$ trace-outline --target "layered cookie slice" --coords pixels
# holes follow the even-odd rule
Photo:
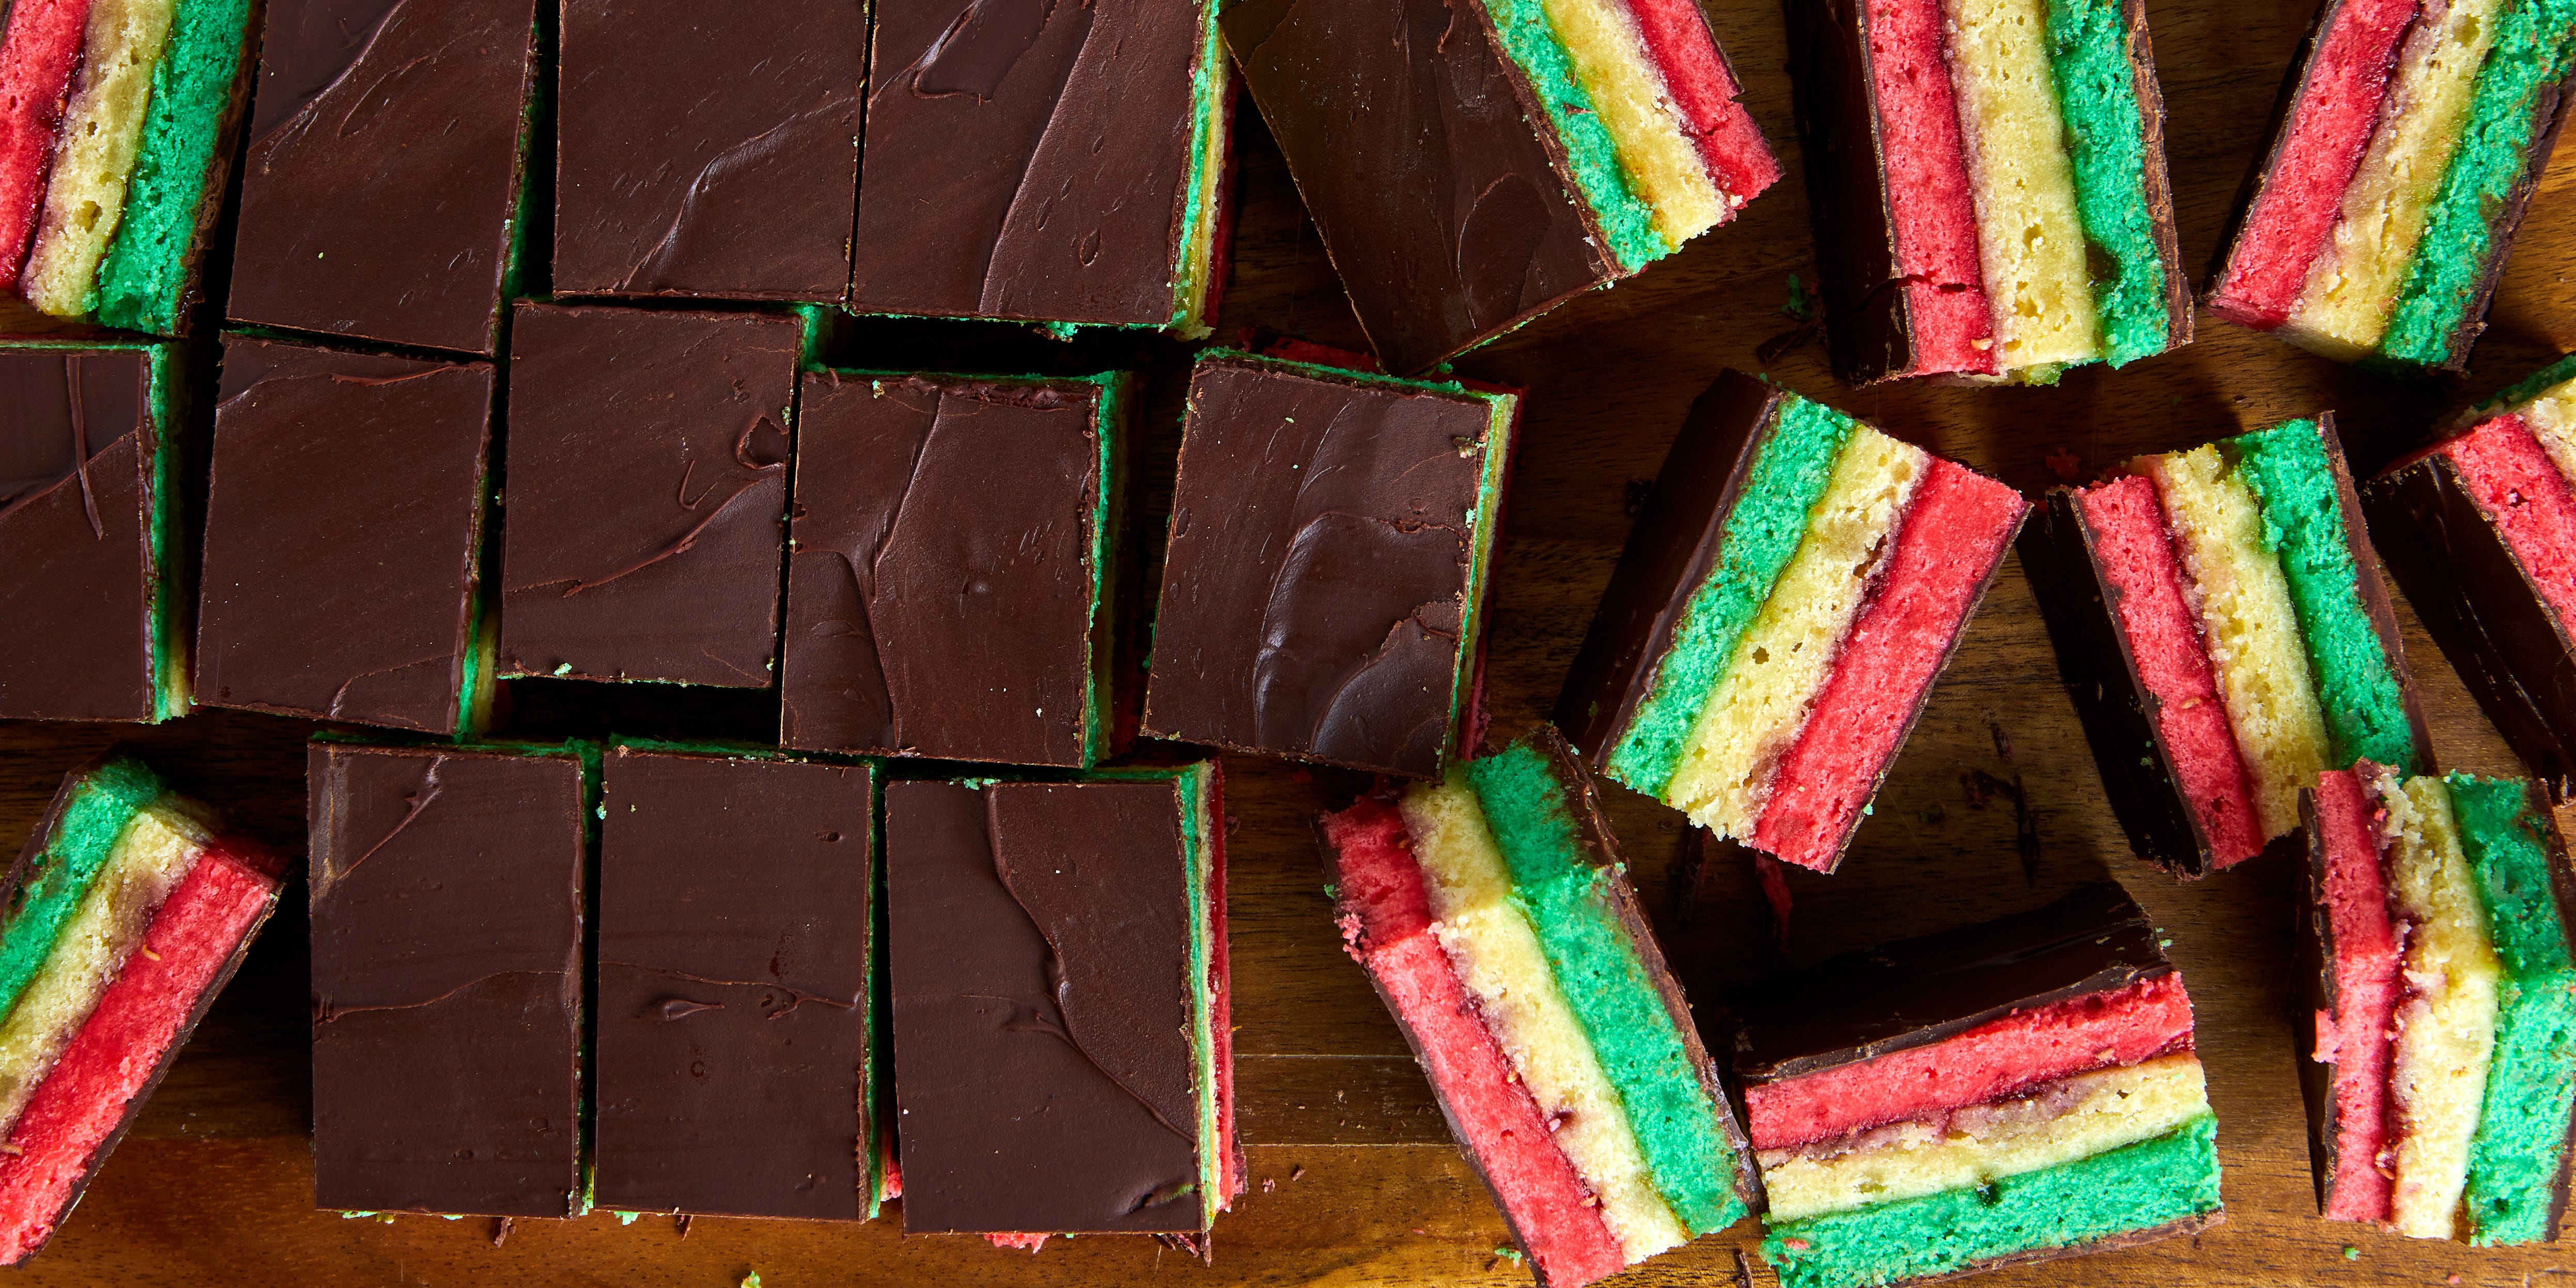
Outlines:
[[[2518,222],[2547,161],[2563,115],[2564,84],[2576,62],[2576,18],[2550,0],[2325,0],[2301,63],[2293,68],[2285,108],[2209,297],[2214,312],[2331,357],[2457,370],[2465,365]]]
[[[1213,761],[1168,769],[1103,770],[1068,782],[890,782],[883,791],[885,888],[897,1123],[905,1231],[980,1233],[999,1245],[1035,1250],[1050,1234],[1149,1233],[1205,1249],[1211,1224],[1245,1186],[1235,1129],[1220,775]]]
[[[2571,891],[2565,855],[2544,794],[2524,780],[2415,776],[2367,762],[2321,775],[2305,802],[2310,823],[2297,1036],[2320,1210],[2328,1218],[2378,1222],[2396,1233],[2493,1245],[2555,1240],[2567,1201],[2571,1097],[2576,1099],[2576,976],[2568,934]]]
[[[198,270],[205,242],[222,205],[242,109],[249,97],[251,0],[30,0],[10,6],[0,49],[0,287],[11,288],[44,313],[164,335],[182,334],[199,298]]]
[[[1231,67],[1217,43],[1216,0],[1110,0],[996,10],[971,0],[894,0],[874,6],[849,304],[858,313],[977,318],[1035,323],[1064,335],[1081,326],[1148,328],[1204,336],[1225,277]]]
[[[2178,257],[2163,142],[2164,116],[2142,2],[2131,0],[1789,0],[1791,49],[1836,373],[1854,384],[1925,374],[2051,384],[2064,368],[2104,360],[2115,366],[2189,343],[2193,311]]]
[[[1631,275],[1734,214],[1778,178],[1779,165],[1738,97],[1742,91],[1697,6],[1677,0],[1326,0],[1249,0],[1223,9],[1223,31],[1378,355],[1390,370],[1411,374],[1518,325],[1576,292]]]
[[[185,715],[192,705],[187,635],[181,624],[187,601],[177,445],[186,386],[177,345],[0,345],[0,547],[9,553],[0,570],[0,718],[154,722]]]
[[[2105,483],[2052,490],[2043,521],[2022,542],[2024,561],[2111,801],[2136,854],[2188,877],[2243,861],[2299,827],[2298,794],[2321,771],[2367,759],[2416,769],[2431,765],[2424,723],[2399,647],[2394,618],[2329,413],[2179,452],[2135,458]]]
[[[1903,1283],[2129,1245],[2196,1231],[2220,1219],[2220,1171],[2188,995],[2144,913],[2116,884],[2096,883],[2036,911],[1852,954],[1741,990],[1733,1060],[1770,1205],[1762,1251],[1786,1288],[1846,1288]]]
[[[2559,799],[2567,798],[2576,768],[2576,490],[2576,357],[2555,364],[2473,413],[2468,429],[2394,464],[2366,486],[2362,497],[2392,574],[2470,691],[2523,762]]]
[[[1322,822],[1334,858],[1338,915],[1348,950],[1364,967],[1409,1040],[1469,1161],[1486,1181],[1542,1283],[1562,1288],[1588,1283],[1737,1220],[1760,1201],[1739,1128],[1681,994],[1643,917],[1587,770],[1554,729],[1543,729],[1497,755],[1452,768],[1442,781],[1381,789]]]
[[[280,857],[227,830],[208,809],[179,795],[138,759],[115,755],[68,775],[10,873],[8,921],[0,929],[0,1174],[0,1263],[17,1264],[38,1251],[63,1221],[273,910],[279,888]]]
[[[1462,744],[1471,721],[1483,617],[1519,395],[1460,383],[1395,379],[1306,362],[1211,350],[1192,374],[1142,722],[1145,735],[1414,777],[1433,777]]]
[[[1559,700],[1557,715],[1599,772],[1688,813],[1702,826],[1808,868],[1833,869],[2029,508],[2013,489],[1780,388],[1730,370],[1701,398],[1667,459]]]

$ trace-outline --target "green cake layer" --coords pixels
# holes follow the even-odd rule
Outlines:
[[[2576,354],[2568,354],[2538,371],[2508,387],[2477,406],[2472,414],[2461,422],[2465,424],[2483,420],[2496,413],[2518,407],[2557,385],[2576,379]]]
[[[1531,923],[1562,992],[1629,1116],[1632,1132],[1668,1205],[1694,1235],[1724,1229],[1746,1211],[1733,1186],[1734,1164],[1705,1087],[1613,900],[1621,872],[1587,863],[1561,784],[1548,757],[1524,741],[1466,768],[1513,883],[1513,898]]]
[[[50,957],[61,933],[83,904],[134,817],[166,792],[164,780],[137,760],[119,756],[81,778],[54,819],[43,850],[35,856],[21,888],[13,893],[17,907],[0,933],[0,1018],[6,1018]]]
[[[2113,276],[2093,282],[2103,356],[2113,367],[2163,351],[2169,344],[2168,283],[2145,179],[2154,160],[2146,146],[2134,68],[2129,57],[2129,30],[2122,0],[2050,0],[2048,19],[2050,49],[2072,166],[2079,214],[2087,239],[2112,261]]]
[[[1835,409],[1784,392],[1772,413],[1774,418],[1734,506],[1725,519],[1717,566],[1693,593],[1645,698],[1640,701],[1611,755],[1605,772],[1617,781],[1661,800],[1665,794],[1706,697],[1725,674],[1736,647],[1805,537],[1810,514],[1830,483],[1836,461],[1854,431],[1855,421]]]
[[[154,723],[187,715],[193,706],[188,637],[179,629],[181,585],[181,528],[178,512],[178,434],[185,386],[179,350],[170,344],[143,345],[149,361],[151,394],[148,407],[153,449],[149,531],[153,584],[151,641],[157,674]]]
[[[2001,1179],[1981,1188],[1965,1188],[1782,1224],[1771,1229],[1761,1248],[1785,1288],[1855,1288],[1962,1271],[1979,1262],[2027,1251],[2068,1247],[2132,1231],[2156,1229],[2220,1207],[2219,1166],[2214,1143],[2216,1119],[2205,1114],[2166,1135],[2040,1171]]]
[[[1545,15],[1542,0],[1484,0],[1504,53],[1514,62],[1537,97],[1610,250],[1623,269],[1632,273],[1676,249],[1655,229],[1653,209],[1633,190],[1619,161],[1614,138],[1593,107],[1563,46],[1559,44]]]
[[[2552,858],[2526,782],[2453,773],[2446,778],[2462,842],[2485,906],[2489,932],[2503,975],[2498,991],[2495,1045],[2471,1152],[2467,1190],[2472,1242],[2483,1245],[2531,1242],[2549,1238],[2552,1193],[2565,1151],[2572,1097],[2576,1099],[2576,974],[2550,879]]]
[[[2363,602],[2334,468],[2316,420],[2296,420],[2232,440],[2232,452],[2260,505],[2269,540],[2279,556],[2322,707],[2333,765],[2342,767],[2364,758],[2411,773],[2419,762],[2400,680]]]
[[[210,198],[219,195],[226,178],[218,155],[244,60],[251,10],[250,0],[181,0],[163,56],[155,68],[140,149],[129,179],[122,222],[99,270],[94,311],[102,323],[159,334],[176,333],[198,237]]]
[[[1086,640],[1089,681],[1084,694],[1082,764],[1092,766],[1111,755],[1113,675],[1116,649],[1114,608],[1118,601],[1119,551],[1127,484],[1122,443],[1135,381],[1132,373],[1108,372],[1087,379],[1100,390],[1094,419],[1098,474],[1089,557],[1091,572],[1091,621]]]
[[[2576,56],[2576,0],[2519,0],[2505,13],[2477,81],[2467,126],[2431,205],[2423,235],[2401,289],[2380,351],[2387,357],[2430,365],[2450,362],[2456,332],[2478,294],[2496,250],[2494,220],[2530,166],[2536,131],[2545,125],[2534,111],[2537,96],[2566,77]]]

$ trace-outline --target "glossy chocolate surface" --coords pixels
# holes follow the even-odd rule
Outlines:
[[[226,338],[207,506],[204,570],[195,659],[200,702],[208,704],[446,734],[457,727],[483,528],[486,459],[495,380],[489,363],[446,364],[344,353],[235,335]]]
[[[1191,213],[1193,83],[1203,0],[888,0],[876,8],[850,302],[855,311],[1158,326],[1173,320],[1179,252]]]
[[[324,1208],[529,1216],[569,1216],[581,1199],[580,1069],[585,812],[582,765],[572,757],[316,744],[308,755],[312,971],[315,1204]]]
[[[885,851],[897,1110],[900,1123],[906,1232],[1191,1232],[1204,1229],[1190,993],[1190,912],[1180,788],[1169,780],[1070,784],[894,782],[885,788]]]
[[[1698,398],[1658,474],[1646,506],[1634,526],[1560,696],[1554,719],[1595,768],[1603,767],[1652,690],[1661,663],[1694,595],[1714,570],[1722,552],[1724,528],[1754,462],[1777,425],[1774,410],[1782,394],[1777,388],[1729,369]]]
[[[850,1220],[865,1215],[866,1160],[875,1146],[868,1120],[873,786],[868,768],[617,750],[605,757],[600,861],[594,1162],[597,1203],[614,1209]]]
[[[227,312],[232,321],[484,355],[493,354],[520,201],[526,106],[535,78],[535,0],[275,0],[267,6]]]
[[[1482,5],[1450,0],[1236,0],[1221,11],[1222,32],[1299,189],[1369,340],[1391,372],[1418,372],[1555,305],[1572,294],[1621,276],[1566,169],[1544,115],[1496,47]]]
[[[153,596],[158,577],[150,542],[154,458],[161,432],[150,416],[150,362],[141,350],[0,349],[0,549],[8,552],[0,574],[0,718],[145,721],[154,715]]]
[[[769,686],[776,647],[791,404],[801,351],[801,323],[789,314],[722,314],[523,303],[517,307],[509,372],[499,665],[500,673],[605,680],[648,680],[752,688]]]
[[[1091,712],[1095,658],[1106,663],[1108,620],[1095,610],[1094,534],[1101,491],[1102,389],[1086,382],[986,382],[920,377],[871,378],[823,372],[806,375],[800,399],[795,510],[783,653],[781,742],[793,747],[870,754],[903,754],[1000,763],[1079,766],[1085,762]]]
[[[570,0],[562,6],[561,69],[556,104],[557,166],[553,258],[553,290],[562,295],[675,295],[832,302],[843,298],[850,272],[850,231],[857,197],[861,93],[868,30],[865,0],[794,0],[715,6],[699,0]]]
[[[1415,777],[1433,776],[1457,737],[1451,726],[1464,627],[1481,605],[1467,602],[1471,565],[1493,536],[1471,530],[1492,430],[1492,408],[1481,399],[1230,355],[1201,360],[1191,385],[1143,722],[1145,734]]]
[[[2127,985],[2172,972],[2148,916],[2117,884],[2097,882],[2037,910],[1833,958],[1808,969],[1758,982],[1731,994],[1736,1016],[1732,1069],[1746,1083],[1775,1081],[1940,1041],[2008,1013]]]

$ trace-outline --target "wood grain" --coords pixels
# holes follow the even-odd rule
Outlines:
[[[893,1218],[865,1227],[702,1219],[683,1238],[668,1219],[523,1222],[496,1248],[489,1220],[350,1220],[310,1209],[304,918],[292,907],[278,918],[60,1237],[16,1282],[35,1284],[732,1284],[756,1268],[767,1285],[937,1283],[1519,1284],[1500,1221],[1459,1160],[1394,1028],[1333,934],[1310,822],[1351,780],[1238,758],[1227,763],[1236,1016],[1254,1189],[1219,1225],[1210,1267],[1138,1238],[1057,1241],[1033,1257],[950,1236],[903,1239]],[[2054,481],[2042,457],[2073,452],[2087,470],[2332,407],[2362,472],[2418,441],[2436,418],[2576,344],[2568,275],[2576,259],[2576,167],[2562,167],[2536,197],[2465,386],[2410,384],[2360,374],[2204,315],[2194,346],[2117,372],[2085,368],[2054,389],[1839,388],[1784,304],[1816,272],[1791,121],[1781,13],[1765,0],[1741,0],[1712,15],[1790,176],[1732,224],[1617,289],[1586,295],[1459,364],[1464,373],[1531,391],[1492,614],[1489,704],[1504,737],[1545,715],[1626,533],[1632,483],[1652,476],[1690,400],[1722,366],[1766,371],[1756,351],[1785,336],[1767,375],[2032,491]],[[2576,1255],[2418,1243],[2315,1219],[2286,1011],[2293,873],[2270,860],[2183,887],[2126,855],[2017,566],[2004,570],[1836,878],[1793,874],[1792,960],[2030,907],[2105,871],[2127,883],[2165,925],[2195,998],[2226,1173],[2227,1223],[2188,1241],[1996,1273],[1982,1283],[2007,1285],[2529,1284],[2576,1272]],[[2311,9],[2307,0],[2173,0],[2152,5],[2186,263],[2209,263]],[[303,723],[207,712],[154,730],[0,724],[0,846],[26,833],[61,772],[124,739],[264,839],[301,851]],[[1158,339],[1091,335],[1070,343],[973,324],[864,321],[850,327],[835,360],[881,368],[1078,372],[1133,365],[1150,380],[1133,529],[1152,547],[1163,528],[1187,347]],[[1248,109],[1242,116],[1240,218],[1219,336],[1256,326],[1349,346],[1359,334],[1273,147]],[[1613,815],[1639,883],[1698,997],[1778,964],[1748,873],[1721,870],[1678,926],[1679,819],[1614,788]],[[529,733],[760,733],[775,698],[534,685],[518,695],[516,729]],[[2491,772],[2512,762],[2403,605],[2405,636],[2443,763]],[[1767,1283],[1748,1225],[1655,1261],[1618,1282],[1661,1285]]]

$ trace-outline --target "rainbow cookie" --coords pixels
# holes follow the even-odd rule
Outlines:
[[[2163,146],[2164,114],[2141,0],[1789,0],[1790,41],[1836,372],[1854,384],[1925,374],[2051,384],[2063,368],[2105,360],[2116,366],[2189,343],[2192,305],[2179,264]]]
[[[2137,854],[2186,876],[2244,861],[2299,827],[2297,795],[2319,772],[2367,759],[2419,769],[2431,765],[2424,724],[2399,646],[2392,611],[2328,413],[2182,451],[2134,459],[2119,476],[2090,487],[2056,488],[2022,548],[2062,669],[2116,812]]]
[[[1701,398],[1666,462],[1558,702],[1557,717],[1598,772],[1689,813],[1695,823],[1805,867],[1832,871],[2025,515],[2028,505],[2011,488],[1777,387],[1728,371]]]
[[[2571,1097],[2576,1099],[2576,972],[2568,939],[2569,874],[2545,795],[2528,781],[2459,775],[2411,777],[2366,762],[2322,775],[2303,801],[2308,817],[2307,912],[2300,918],[2304,997],[2297,1032],[2320,1211],[2328,1218],[2378,1222],[2395,1233],[2492,1245],[2554,1240],[2567,1203]]]
[[[2392,572],[2473,695],[2531,772],[2563,800],[2576,773],[2576,489],[2576,358],[2568,358],[2524,381],[2473,414],[2470,427],[2395,464],[2369,483],[2362,496]]]
[[[2282,117],[2208,298],[2214,312],[2330,357],[2457,370],[2465,365],[2523,210],[2545,166],[2562,117],[2563,84],[2576,64],[2576,13],[2560,0],[2324,0],[2304,58],[2293,70]]]
[[[1468,1158],[1487,1182],[1543,1285],[1575,1288],[1737,1220],[1759,1200],[1738,1127],[1680,993],[1638,908],[1588,771],[1554,730],[1544,729],[1499,754],[1452,768],[1443,780],[1381,791],[1322,821],[1334,861],[1343,935],[1408,1037]]]
[[[1918,1281],[2193,1233],[2220,1219],[2220,1171],[2188,995],[2144,913],[2116,884],[2096,883],[2036,911],[1842,957],[1742,991],[1733,1057],[1770,1206],[1762,1252],[1785,1288],[1851,1288]]]

